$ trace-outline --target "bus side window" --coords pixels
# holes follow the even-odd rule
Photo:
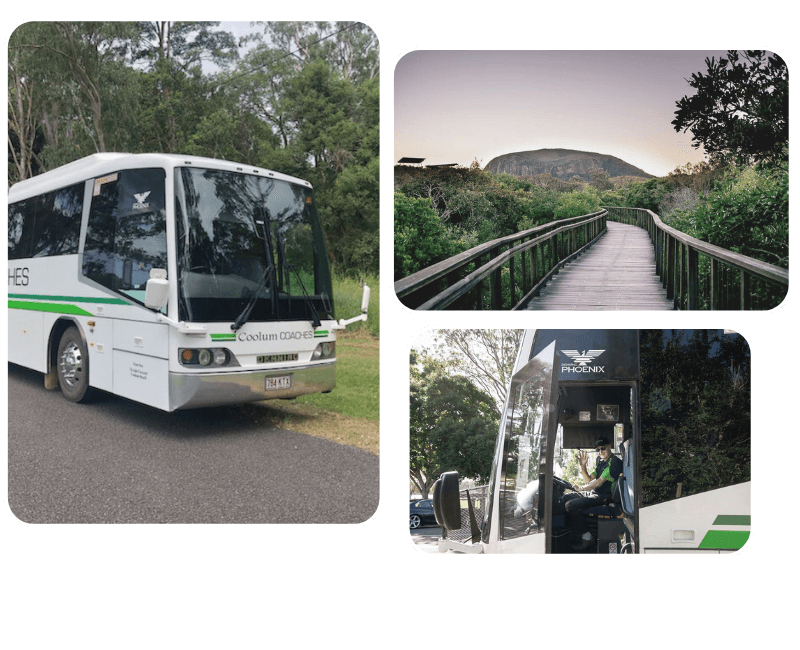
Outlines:
[[[8,208],[8,230],[9,238],[8,259],[23,259],[31,256],[33,235],[35,226],[35,198],[10,204]]]
[[[9,206],[8,220],[9,240],[9,259],[16,259],[77,254],[81,222],[84,184],[80,183],[21,201]]]
[[[32,257],[43,257],[72,254],[77,254],[81,221],[84,190],[84,182],[40,196],[37,201],[36,230],[33,244]]]
[[[167,268],[165,193],[164,187],[165,173],[163,169],[140,169],[119,172],[95,181],[95,188],[88,222],[83,265],[83,274],[104,286],[121,292],[140,301],[144,300],[144,290],[151,268]]]

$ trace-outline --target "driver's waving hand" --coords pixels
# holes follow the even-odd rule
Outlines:
[[[574,537],[576,541],[573,545],[573,550],[584,550],[592,544],[593,538],[584,521],[582,512],[590,508],[606,504],[610,501],[615,480],[623,471],[622,461],[612,454],[607,437],[602,437],[595,441],[595,446],[598,456],[594,472],[594,479],[587,472],[588,455],[584,450],[579,453],[578,462],[585,485],[581,486],[577,485],[573,486],[576,492],[563,495],[560,502],[565,509],[571,525]]]

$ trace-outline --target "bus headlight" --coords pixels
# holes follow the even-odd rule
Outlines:
[[[335,357],[335,342],[323,342],[318,345],[315,349],[312,354],[312,360],[326,359]]]
[[[230,351],[224,348],[209,348],[193,349],[185,348],[179,350],[179,355],[180,363],[185,366],[222,367],[220,366],[238,365]]]

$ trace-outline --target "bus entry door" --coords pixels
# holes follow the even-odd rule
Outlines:
[[[545,539],[552,513],[551,493],[552,471],[547,469],[548,453],[552,464],[552,446],[555,439],[557,424],[557,381],[558,357],[554,341],[527,363],[512,379],[511,395],[505,416],[504,441],[499,448],[502,452],[502,469],[499,479],[499,530],[498,551],[506,553],[526,553],[545,552]]]

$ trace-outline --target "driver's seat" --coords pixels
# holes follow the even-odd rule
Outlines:
[[[620,474],[614,485],[610,501],[606,504],[583,511],[584,518],[591,531],[596,535],[598,553],[616,553],[620,552],[619,540],[626,530],[624,519],[625,515],[622,506],[622,492],[625,481],[624,474]]]
[[[591,531],[592,523],[596,523],[597,553],[620,553],[620,539],[626,531],[624,516],[618,502],[614,504],[614,496],[608,505],[593,508],[583,513],[586,521]],[[619,481],[615,483],[615,493],[620,492],[617,488]]]

